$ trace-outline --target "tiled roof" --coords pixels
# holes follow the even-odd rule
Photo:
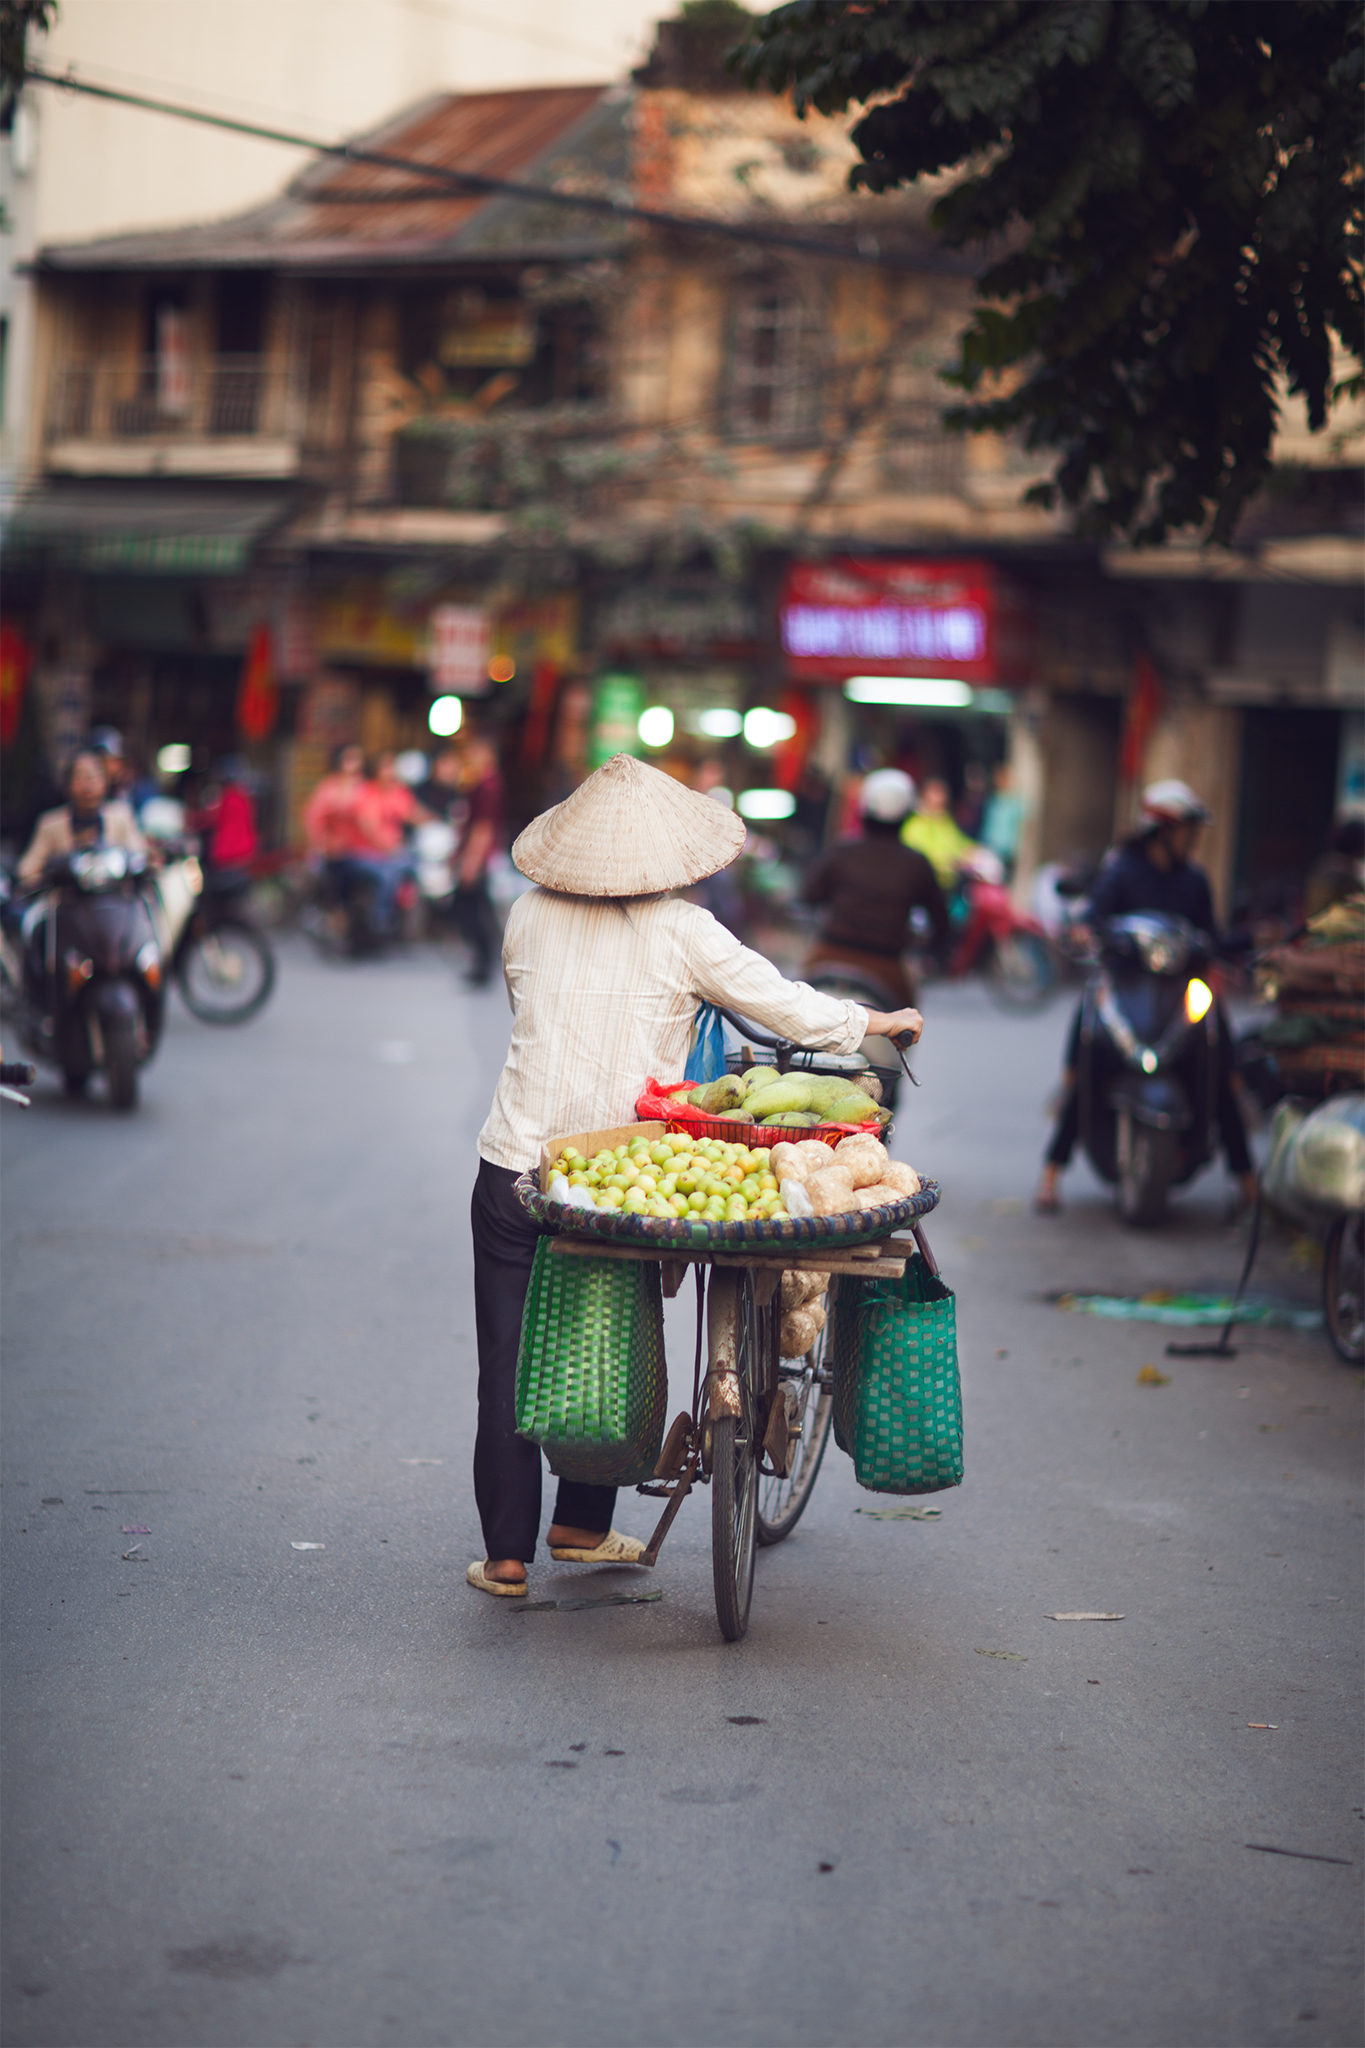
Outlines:
[[[614,244],[622,232],[613,222],[509,195],[462,193],[423,181],[420,173],[327,157],[307,169],[279,200],[222,222],[134,233],[43,249],[40,265],[66,271],[242,267],[334,271],[585,252]],[[596,197],[627,196],[626,97],[620,88],[581,86],[442,95],[407,111],[359,141],[362,147],[388,152],[442,169],[581,191]]]

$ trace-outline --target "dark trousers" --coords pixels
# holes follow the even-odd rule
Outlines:
[[[500,949],[501,934],[497,916],[492,903],[486,875],[481,875],[473,884],[457,886],[451,901],[451,917],[457,931],[471,951],[470,980],[484,984],[490,979],[494,961]]]
[[[481,1160],[471,1203],[478,1358],[478,1420],[474,1458],[474,1482],[487,1558],[530,1562],[535,1552],[541,1513],[542,1453],[537,1445],[515,1434],[515,1381],[522,1315],[540,1230],[514,1197],[514,1172]],[[587,1531],[607,1531],[611,1526],[617,1490],[559,1479],[554,1522]]]
[[[1221,1004],[1216,1011],[1218,1026],[1218,1081],[1215,1111],[1229,1171],[1239,1176],[1251,1170],[1252,1165],[1242,1115],[1231,1083],[1236,1061],[1235,1047]],[[1045,1163],[1062,1168],[1069,1164],[1079,1131],[1079,1093],[1076,1078],[1079,1060],[1082,1006],[1078,1006],[1070,1030],[1065,1058],[1065,1092],[1052,1138],[1045,1156]]]

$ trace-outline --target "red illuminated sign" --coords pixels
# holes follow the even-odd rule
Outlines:
[[[780,630],[788,675],[794,680],[838,682],[857,674],[947,676],[982,684],[1022,680],[1025,657],[1017,608],[1004,597],[994,565],[988,562],[844,557],[816,563],[795,563],[789,568],[780,603]]]

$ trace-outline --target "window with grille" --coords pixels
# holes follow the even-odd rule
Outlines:
[[[734,308],[729,391],[729,428],[739,437],[785,438],[802,436],[814,430],[817,414],[816,321],[809,303],[781,280],[767,280],[748,284],[741,290]]]

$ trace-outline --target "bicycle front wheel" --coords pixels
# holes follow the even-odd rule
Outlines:
[[[986,970],[987,989],[999,1007],[1009,1012],[1030,1013],[1042,1009],[1050,1002],[1058,987],[1057,967],[1052,949],[1042,936],[1025,931],[1008,934],[993,946]]]
[[[765,1315],[758,1310],[752,1277],[745,1272],[733,1292],[734,1361],[740,1399],[740,1416],[716,1418],[710,1422],[713,1576],[716,1610],[721,1632],[727,1641],[741,1640],[747,1629],[752,1596],[757,1516],[758,1466],[757,1407],[764,1366]]]
[[[809,1500],[825,1451],[832,1423],[832,1390],[829,1371],[831,1321],[827,1321],[811,1350],[799,1361],[782,1360],[779,1367],[779,1383],[796,1388],[800,1437],[786,1478],[759,1474],[755,1535],[759,1544],[767,1547],[783,1540],[797,1524]]]

